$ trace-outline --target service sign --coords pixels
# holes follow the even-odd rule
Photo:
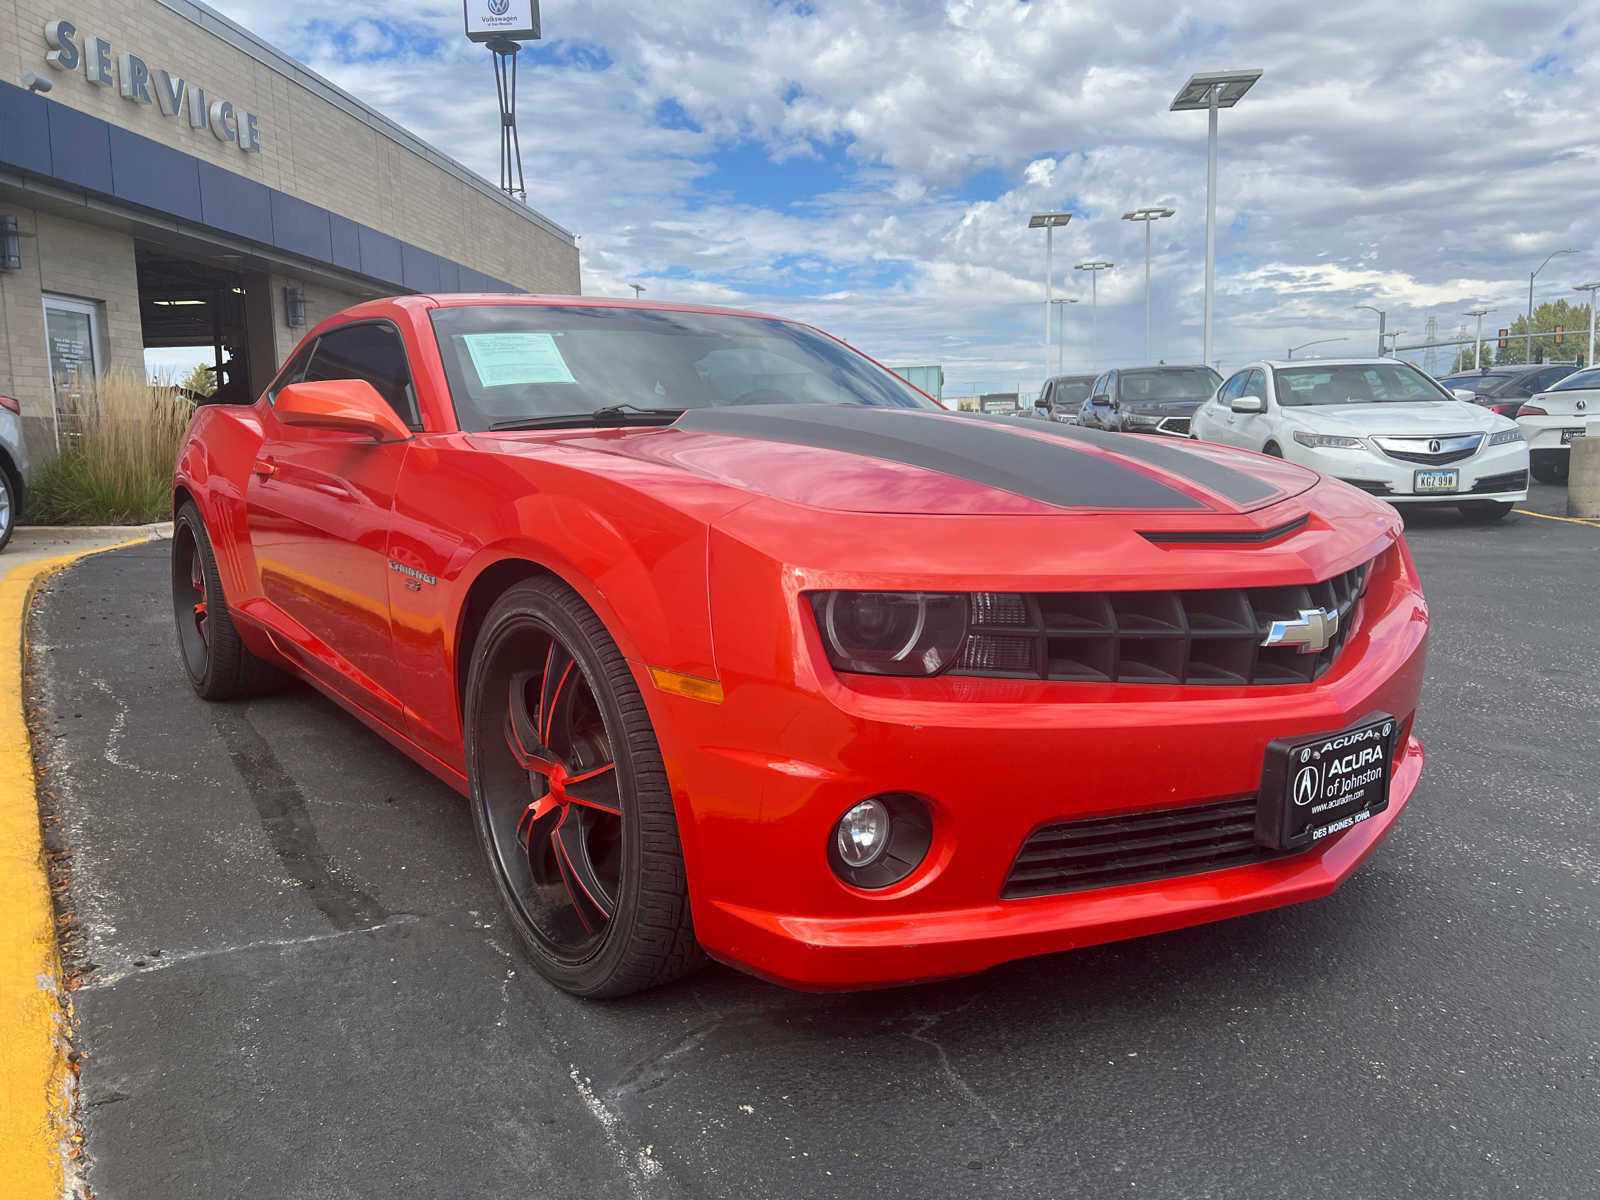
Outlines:
[[[465,28],[469,40],[480,42],[503,38],[515,41],[539,39],[541,35],[538,0],[464,0]]]

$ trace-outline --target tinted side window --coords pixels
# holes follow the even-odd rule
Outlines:
[[[328,331],[319,340],[305,376],[306,381],[361,379],[371,384],[409,428],[420,429],[420,421],[403,343],[394,327],[385,324],[369,323],[341,327]]]
[[[1266,394],[1264,376],[1260,369],[1250,370],[1248,378],[1240,395],[1258,397],[1265,403],[1266,399]]]
[[[1241,371],[1230,377],[1224,385],[1218,390],[1215,400],[1220,406],[1226,406],[1237,396],[1241,393],[1248,375],[1248,371]]]
[[[1552,368],[1540,373],[1537,382],[1537,390],[1545,390],[1574,372],[1572,367],[1565,366]]]

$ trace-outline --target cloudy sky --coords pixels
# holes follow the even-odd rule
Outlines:
[[[1600,276],[1596,223],[1600,146],[1591,128],[1600,87],[1600,17],[1579,5],[1271,0],[1216,6],[1141,0],[675,0],[543,0],[544,40],[523,53],[519,113],[530,203],[580,235],[584,293],[620,296],[637,280],[653,299],[726,303],[807,318],[892,364],[943,363],[949,393],[978,385],[1036,387],[1042,372],[1043,233],[1025,228],[1030,211],[1065,207],[1075,218],[1056,238],[1057,294],[1080,298],[1065,320],[1068,369],[1102,368],[1143,359],[1143,235],[1120,214],[1139,205],[1169,205],[1178,215],[1153,227],[1154,356],[1196,362],[1201,348],[1206,115],[1167,111],[1190,72],[1250,67],[1266,72],[1242,105],[1221,115],[1216,357],[1223,368],[1315,338],[1348,336],[1325,351],[1370,353],[1377,319],[1352,304],[1383,307],[1405,343],[1420,341],[1430,316],[1449,337],[1476,301],[1499,310],[1484,326],[1506,323],[1526,305],[1527,274],[1551,249],[1578,248],[1539,276],[1538,299],[1574,298],[1569,285]],[[494,88],[487,51],[464,42],[460,2],[347,0],[331,9],[271,0],[221,0],[219,9],[488,177],[499,178]],[[1099,278],[1098,341],[1092,348],[1088,276],[1071,265],[1097,256],[1117,263]]]

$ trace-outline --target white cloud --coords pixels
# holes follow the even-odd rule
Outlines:
[[[1205,170],[1205,114],[1166,111],[1175,89],[1191,71],[1257,65],[1266,71],[1253,93],[1221,118],[1217,353],[1225,364],[1319,336],[1372,337],[1366,302],[1390,309],[1389,325],[1420,332],[1431,315],[1448,331],[1477,299],[1520,311],[1527,273],[1551,248],[1581,248],[1539,278],[1547,296],[1598,270],[1592,198],[1600,165],[1586,126],[1600,79],[1600,23],[1570,4],[1443,3],[1396,10],[1372,0],[1318,8],[1261,1],[1218,9],[1219,24],[1168,1],[818,0],[805,4],[726,0],[589,4],[545,0],[545,38],[601,47],[609,67],[524,62],[520,80],[525,168],[534,205],[581,233],[586,291],[619,294],[635,279],[655,298],[742,304],[812,318],[883,358],[943,362],[983,382],[1040,375],[1043,235],[1025,228],[1028,211],[1071,204],[1079,216],[1056,236],[1057,292],[1089,297],[1075,262],[1096,255],[1118,263],[1099,279],[1099,355],[1090,359],[1087,302],[1068,313],[1068,362],[1085,367],[1138,359],[1143,343],[1143,232],[1118,216],[1132,206],[1162,202],[1178,211],[1152,233],[1156,354],[1185,361],[1199,357]],[[497,133],[487,55],[460,39],[458,4],[431,0],[403,15],[372,0],[348,0],[330,26],[295,6],[238,0],[225,11],[488,176],[496,176]],[[707,188],[717,152],[753,140],[782,171],[845,159],[846,178],[830,192],[790,203],[759,187]],[[971,201],[958,198],[971,175],[988,169],[1004,182]],[[656,114],[669,101],[697,128],[662,128]],[[440,68],[452,73],[454,100],[438,104]],[[416,34],[439,38],[437,52],[419,53]],[[796,296],[795,278],[819,281]]]

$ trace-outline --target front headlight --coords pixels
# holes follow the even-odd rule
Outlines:
[[[835,670],[883,675],[932,676],[953,663],[968,630],[968,596],[963,593],[836,591],[814,593],[810,598],[825,649]]]
[[[1359,438],[1344,436],[1319,434],[1301,431],[1295,431],[1293,435],[1295,441],[1305,446],[1315,448],[1362,449],[1365,445]]]
[[[1499,431],[1494,433],[1489,437],[1487,445],[1491,447],[1521,442],[1525,440],[1524,434],[1519,426]]]

